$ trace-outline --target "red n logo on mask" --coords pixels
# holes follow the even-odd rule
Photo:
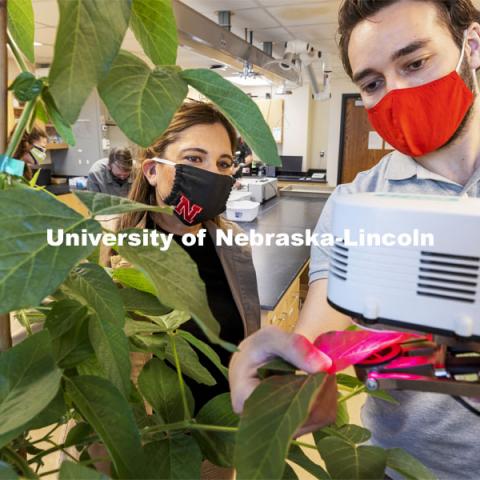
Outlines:
[[[181,216],[189,223],[193,223],[198,214],[203,210],[203,207],[196,204],[192,205],[190,201],[186,196],[182,195],[179,202],[175,208],[175,212]]]

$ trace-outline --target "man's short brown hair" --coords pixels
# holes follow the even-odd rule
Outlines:
[[[340,35],[339,44],[343,66],[347,74],[352,78],[352,69],[348,55],[348,50],[351,34],[353,30],[359,23],[367,18],[371,17],[381,10],[396,3],[401,0],[343,0],[339,13],[339,25],[338,34]],[[480,22],[480,11],[476,9],[471,0],[415,0],[420,1],[433,3],[438,8],[440,21],[449,29],[457,45],[461,48],[463,43],[463,32],[474,22]]]
[[[133,161],[131,151],[127,148],[112,148],[109,155],[109,165],[112,165],[114,163],[120,168],[127,171],[131,170],[133,165]]]

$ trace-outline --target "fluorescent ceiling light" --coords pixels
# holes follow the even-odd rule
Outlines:
[[[252,87],[271,86],[271,82],[269,80],[262,76],[249,77],[247,78],[239,76],[230,76],[224,78],[235,84],[241,86]]]
[[[37,41],[34,41],[34,46],[36,47],[43,46],[43,44]]]

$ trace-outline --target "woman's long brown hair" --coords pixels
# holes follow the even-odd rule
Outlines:
[[[168,146],[177,141],[180,134],[184,131],[193,126],[209,124],[220,124],[224,126],[230,139],[233,154],[236,147],[237,137],[236,132],[233,126],[221,112],[210,103],[195,101],[188,101],[183,104],[175,114],[169,126],[154,143],[143,151],[140,168],[136,168],[136,175],[129,193],[128,198],[131,200],[149,205],[155,203],[154,188],[148,182],[143,173],[142,165],[144,161],[156,157],[162,157]],[[133,228],[138,226],[146,213],[141,212],[133,212],[122,215],[119,224],[119,229]]]

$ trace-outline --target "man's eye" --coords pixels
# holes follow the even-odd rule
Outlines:
[[[373,93],[379,89],[381,84],[381,80],[377,80],[372,82],[371,82],[364,86],[363,89],[366,93]]]
[[[408,65],[407,69],[411,71],[416,71],[422,69],[426,62],[426,59],[420,59],[422,60],[418,60]]]

